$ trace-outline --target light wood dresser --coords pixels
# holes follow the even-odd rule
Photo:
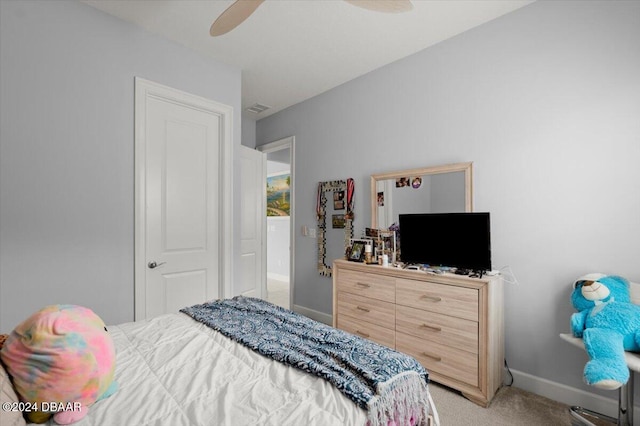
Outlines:
[[[406,270],[341,260],[335,260],[333,267],[333,326],[369,339],[415,357],[429,371],[429,379],[460,391],[465,397],[486,408],[502,383],[504,351],[503,288],[501,276],[477,278],[449,274],[437,275],[420,271]]]

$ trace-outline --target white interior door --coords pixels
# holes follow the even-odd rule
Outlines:
[[[264,195],[266,185],[264,177],[265,159],[266,155],[259,151],[242,146],[241,151],[241,239],[241,255],[240,259],[242,274],[239,287],[235,292],[248,296],[264,298],[266,294],[266,269],[263,246],[265,239],[263,223],[265,214]]]
[[[162,94],[138,93],[138,81],[136,81],[137,94],[145,98],[136,100],[136,154],[145,158],[142,166],[136,158],[136,169],[138,207],[144,212],[137,212],[136,255],[136,320],[176,311],[182,308],[221,296],[221,216],[222,190],[220,169],[222,148],[226,138],[227,126],[224,115],[216,111],[217,104],[213,103],[213,109],[196,105],[203,100],[181,92]],[[144,102],[143,111],[138,110],[138,102]]]

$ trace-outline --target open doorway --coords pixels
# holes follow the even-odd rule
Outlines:
[[[266,154],[266,174],[265,178],[267,189],[265,193],[267,210],[265,214],[265,258],[267,283],[266,288],[266,300],[288,309],[293,309],[293,275],[294,257],[293,253],[294,229],[294,137],[289,137],[263,145],[256,148]]]

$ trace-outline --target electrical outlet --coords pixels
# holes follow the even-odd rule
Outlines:
[[[316,238],[316,229],[314,228],[308,228],[308,236],[311,238]]]

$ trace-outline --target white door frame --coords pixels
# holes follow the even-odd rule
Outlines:
[[[266,233],[265,229],[266,221],[264,218],[266,210],[266,198],[264,194],[266,187],[265,175],[266,173],[266,159],[267,155],[259,150],[240,145],[240,159],[243,160],[246,153],[250,152],[254,155],[260,155],[260,163],[258,167],[260,175],[256,176],[260,181],[249,186],[251,192],[255,192],[255,197],[253,201],[257,206],[256,215],[253,219],[258,223],[259,231],[256,236],[260,241],[260,248],[256,256],[257,260],[260,265],[259,270],[256,270],[259,283],[252,288],[252,290],[241,293],[235,288],[234,294],[241,294],[266,299],[267,295],[266,278]],[[240,218],[241,227],[240,231],[241,237],[241,258],[245,255],[244,248],[244,229],[241,229],[245,219],[244,216]],[[247,188],[244,183],[247,174],[241,169],[242,188],[242,192]],[[244,260],[240,260],[243,273],[243,283],[246,272]],[[248,209],[243,208],[240,214],[241,216],[246,214]],[[246,198],[247,194],[242,194],[243,202]],[[257,165],[253,164],[249,167],[254,167]]]
[[[290,174],[291,178],[290,191],[290,249],[289,296],[290,300],[289,306],[290,310],[294,310],[294,299],[295,284],[294,280],[295,262],[295,212],[295,185],[296,181],[295,174],[295,136],[291,136],[262,145],[255,148],[266,154],[288,148],[290,157]],[[266,265],[266,244],[267,239],[266,232],[267,227],[266,223],[267,217],[265,213],[263,228],[263,264]],[[266,287],[266,266],[265,267],[265,285]],[[265,199],[264,202],[266,206],[266,191],[264,195]]]
[[[147,98],[154,98],[218,115],[220,122],[220,143],[218,176],[219,180],[219,251],[219,294],[222,299],[232,294],[233,264],[233,209],[232,190],[233,140],[232,136],[233,108],[223,104],[147,80],[139,77],[135,77],[135,96],[134,119],[135,123],[134,152],[135,197],[134,210],[134,320],[144,319],[146,315],[145,301],[146,297],[146,196],[146,134]]]

